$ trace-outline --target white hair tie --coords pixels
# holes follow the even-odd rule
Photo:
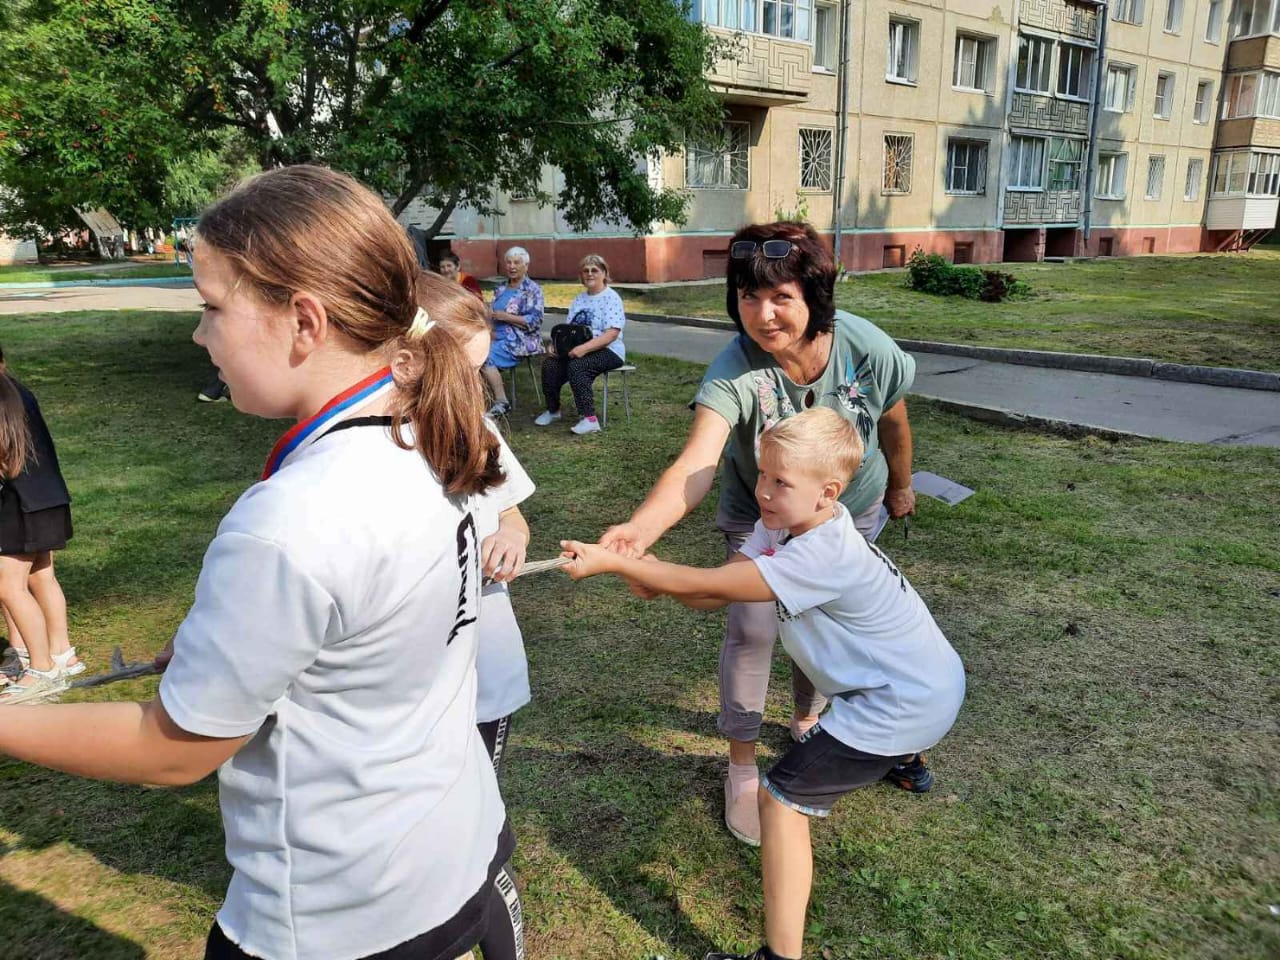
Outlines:
[[[419,307],[409,328],[407,334],[411,338],[416,338],[424,336],[435,326],[436,321],[431,319],[427,311],[421,307]]]

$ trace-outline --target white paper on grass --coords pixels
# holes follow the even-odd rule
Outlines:
[[[918,471],[913,474],[912,485],[915,492],[935,498],[951,506],[955,506],[974,494],[974,490],[946,478],[927,471]]]

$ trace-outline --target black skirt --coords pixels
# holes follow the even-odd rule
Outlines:
[[[27,513],[22,511],[18,495],[12,484],[0,484],[0,555],[30,554],[63,549],[72,535],[71,514],[69,504]]]

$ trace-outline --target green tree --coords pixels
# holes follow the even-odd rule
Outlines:
[[[491,213],[494,188],[557,203],[576,228],[601,219],[644,230],[658,220],[682,220],[686,200],[679,192],[650,185],[644,161],[715,132],[723,111],[704,74],[723,48],[673,0],[211,0],[198,4],[167,0],[15,0],[0,51],[0,180],[11,193],[3,223],[14,229],[27,222],[50,230],[73,222],[72,206],[103,205],[128,222],[143,222],[175,205],[174,187],[203,179],[189,168],[220,146],[228,129],[245,139],[262,165],[315,161],[346,169],[388,194],[397,214],[418,196],[441,210],[437,228],[460,203]],[[540,173],[547,164],[563,172],[563,188],[553,197],[540,189]],[[96,115],[94,137],[86,136],[84,119]]]

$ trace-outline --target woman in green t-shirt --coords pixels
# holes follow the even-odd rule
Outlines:
[[[735,553],[759,517],[754,494],[759,436],[779,420],[815,405],[830,406],[857,426],[867,451],[863,464],[841,499],[862,534],[872,534],[882,503],[894,519],[914,512],[915,497],[911,487],[912,441],[904,397],[914,378],[915,361],[871,322],[833,308],[837,268],[830,251],[811,226],[795,221],[744,227],[730,240],[726,290],[726,309],[740,333],[711,364],[695,398],[693,423],[685,448],[628,521],[608,529],[599,542],[617,551],[640,555],[704,499],[711,488],[723,452],[724,460],[717,525],[724,534],[729,555]],[[730,603],[720,662],[721,711],[717,727],[730,740],[730,764],[725,786],[725,822],[736,837],[754,845],[759,843],[755,742],[759,734],[777,628],[773,603]],[[793,667],[795,710],[790,728],[797,739],[814,723],[825,702],[799,670]],[[909,790],[927,791],[933,779],[920,757],[894,771],[888,779]]]

